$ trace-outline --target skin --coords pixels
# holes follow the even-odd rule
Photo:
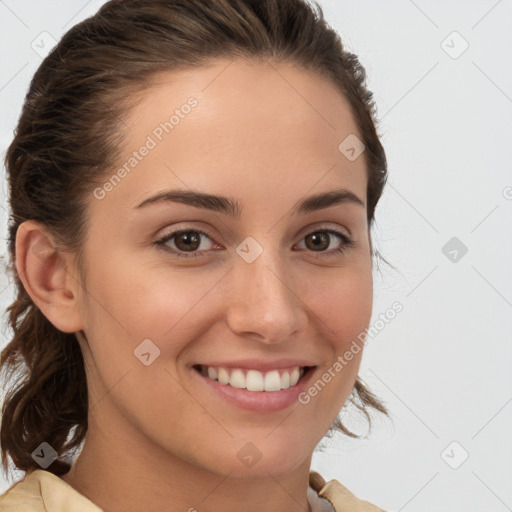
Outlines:
[[[260,413],[242,410],[199,387],[191,365],[201,362],[253,358],[276,359],[282,357],[304,358],[315,363],[315,383],[369,324],[372,308],[372,261],[366,210],[367,173],[363,157],[350,162],[337,148],[349,134],[359,134],[346,99],[326,80],[293,64],[219,60],[194,70],[161,73],[126,118],[126,137],[120,167],[164,119],[193,96],[199,103],[128,175],[101,199],[88,197],[87,235],[83,245],[85,281],[81,280],[72,252],[54,251],[55,243],[48,231],[31,220],[23,223],[18,232],[16,264],[26,290],[47,318],[64,332],[76,332],[85,358],[89,393],[89,427],[83,451],[64,480],[107,512],[163,511],[239,511],[241,502],[246,512],[308,511],[308,480],[313,450],[332,424],[354,385],[363,350],[306,405],[296,403],[282,412]],[[164,202],[137,209],[138,204],[158,192],[177,188],[227,196],[239,201],[243,209],[240,219],[178,203]],[[155,244],[157,238],[176,229],[205,230],[197,258],[178,258]],[[361,199],[363,206],[348,202],[302,215],[291,215],[292,207],[305,196],[340,188],[348,189]],[[306,235],[323,229],[341,230],[355,242],[342,253],[335,252],[344,242],[332,234],[319,251]],[[263,247],[263,253],[249,265],[234,249],[249,235]],[[160,348],[160,356],[146,367],[133,354],[143,339],[149,339]],[[252,468],[242,464],[236,453],[250,441],[261,452],[261,458]],[[175,251],[184,247],[175,240],[166,244]],[[319,502],[312,500],[314,510],[321,510]]]

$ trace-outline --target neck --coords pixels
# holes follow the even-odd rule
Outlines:
[[[239,512],[241,508],[246,512],[309,512],[308,491],[311,457],[289,473],[273,476],[269,470],[265,476],[256,478],[236,478],[230,473],[224,474],[206,469],[167,453],[162,453],[162,449],[149,442],[134,441],[134,432],[123,435],[113,429],[108,430],[95,428],[94,422],[90,422],[86,439],[81,453],[71,469],[62,479],[106,512],[182,512],[186,511],[193,512]]]

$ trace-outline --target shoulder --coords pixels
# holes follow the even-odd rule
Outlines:
[[[3,512],[40,512],[38,511],[45,512],[45,508],[41,496],[40,490],[34,478],[32,478],[27,475],[20,481],[19,481],[9,488],[5,493],[0,496],[0,510]]]
[[[336,512],[386,512],[386,511],[367,501],[358,498],[336,479],[326,482],[320,474],[311,470],[309,480],[310,486],[317,492],[319,496],[329,501]]]
[[[52,473],[44,470],[33,470],[25,475],[23,479],[15,484],[0,496],[0,512],[6,512],[104,512],[60,478]]]
[[[52,473],[44,470],[35,470],[26,474],[25,478],[15,484],[0,497],[0,511],[5,512],[73,512],[103,512],[102,510],[60,478]],[[327,483],[318,473],[311,471],[309,479],[310,485],[320,497],[328,501],[336,512],[385,512],[384,510],[364,500],[359,499],[337,480],[331,480]]]

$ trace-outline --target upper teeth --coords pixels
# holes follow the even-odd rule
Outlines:
[[[237,368],[232,369],[201,366],[200,370],[202,374],[207,376],[213,380],[218,380],[221,384],[230,385],[237,388],[245,388],[250,391],[278,391],[296,385],[299,379],[304,374],[304,368],[296,367],[289,370],[274,370],[264,373],[254,369],[244,370]]]

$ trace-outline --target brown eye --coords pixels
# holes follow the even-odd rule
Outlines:
[[[174,235],[175,243],[176,247],[180,250],[189,251],[193,251],[197,249],[200,244],[200,233],[193,231],[185,231]]]
[[[306,246],[314,250],[324,250],[328,248],[330,242],[330,238],[328,234],[324,232],[319,231],[308,235],[305,238],[306,242]]]
[[[156,242],[156,244],[163,247],[168,251],[179,257],[190,257],[203,256],[202,251],[210,249],[215,245],[210,236],[202,231],[198,230],[183,230],[175,231],[164,236]],[[208,241],[210,241],[210,246],[208,245]]]
[[[300,243],[305,245],[302,247],[312,252],[320,253],[320,257],[323,256],[328,257],[338,255],[338,256],[354,244],[354,241],[345,234],[331,229],[321,229],[307,234]],[[327,250],[330,244],[333,240],[333,238],[337,238],[339,242],[338,246],[331,250]]]

